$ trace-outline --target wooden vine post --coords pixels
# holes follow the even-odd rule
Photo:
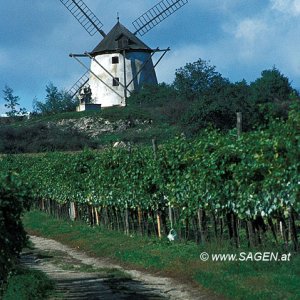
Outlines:
[[[161,235],[161,215],[159,209],[157,211],[157,226],[158,236],[159,238],[163,237]],[[152,140],[152,145],[153,149],[154,159],[157,160],[157,142],[155,138],[153,139]]]
[[[297,252],[299,249],[299,244],[297,234],[297,228],[296,228],[294,212],[292,209],[290,212],[290,220],[291,228],[290,230],[291,234],[291,238],[293,242],[294,246],[294,250]]]
[[[41,204],[40,207],[41,205],[41,209],[44,213],[45,209],[45,203],[43,199],[42,199],[40,203]]]
[[[235,244],[237,248],[240,246],[239,235],[239,224],[238,219],[234,213],[232,213],[233,223],[233,233]],[[241,112],[237,112],[236,115],[236,121],[237,135],[238,139],[241,137],[242,133],[242,131],[243,117]],[[249,236],[250,238],[250,233]]]
[[[241,136],[242,132],[242,113],[240,112],[238,112],[236,113],[237,117],[237,134],[238,140]]]
[[[253,225],[251,221],[248,220],[246,221],[247,225],[248,241],[249,247],[253,248],[255,246],[255,242],[253,229]]]
[[[74,202],[70,202],[70,218],[72,221],[76,220],[76,209],[75,204]]]
[[[159,212],[157,212],[157,223],[158,237],[161,238],[162,237],[161,232],[161,217]]]
[[[100,224],[99,219],[99,215],[98,210],[95,206],[94,211],[96,223],[97,226],[101,225]]]
[[[129,235],[129,214],[128,205],[126,202],[125,215],[125,234],[128,235]]]
[[[203,213],[202,209],[199,208],[197,212],[198,220],[198,225],[200,234],[200,238],[201,244],[204,244],[205,242],[205,235],[203,225]]]
[[[142,211],[140,205],[138,208],[138,218],[139,230],[142,235]]]
[[[152,140],[152,148],[153,146],[154,159],[157,160],[157,142],[155,138],[153,139]]]
[[[171,229],[173,229],[173,214],[171,205],[170,202],[168,206],[169,212],[169,217]]]

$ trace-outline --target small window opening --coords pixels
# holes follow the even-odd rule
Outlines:
[[[112,64],[118,64],[119,62],[119,57],[118,56],[114,56],[113,58],[112,56]]]
[[[119,86],[119,78],[118,77],[114,77],[113,80],[113,86]]]
[[[129,43],[129,39],[127,37],[123,37],[119,39],[118,42],[118,48],[123,49],[128,47]]]

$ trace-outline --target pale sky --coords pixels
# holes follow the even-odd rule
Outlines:
[[[250,83],[260,76],[261,71],[275,66],[289,78],[295,88],[300,89],[300,37],[300,0],[189,0],[189,3],[141,38],[150,47],[171,48],[171,50],[157,68],[157,75],[160,82],[172,83],[176,69],[201,58],[216,66],[216,70],[233,82],[245,79]],[[20,105],[31,111],[34,97],[43,100],[45,96],[45,86],[50,82],[59,87],[67,89],[84,73],[84,69],[75,61],[68,56],[69,53],[82,53],[92,50],[100,41],[102,37],[98,34],[91,38],[81,26],[58,0],[0,0],[0,87],[2,92],[5,84],[9,85],[20,98]],[[103,30],[107,33],[117,22],[117,12],[120,16],[120,22],[134,32],[131,22],[160,1],[142,0],[86,0],[84,1],[104,24]],[[1,92],[0,103],[0,114],[4,112],[4,103]]]

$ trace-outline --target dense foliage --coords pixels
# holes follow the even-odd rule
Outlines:
[[[264,70],[259,78],[250,84],[244,80],[240,82],[232,83],[216,71],[216,67],[210,65],[205,61],[200,59],[193,63],[189,63],[176,71],[174,82],[170,85],[162,84],[156,87],[150,86],[146,86],[138,93],[131,96],[128,100],[128,106],[136,106],[149,111],[153,110],[165,121],[171,124],[178,124],[186,135],[196,135],[204,129],[211,126],[218,129],[225,130],[229,130],[235,127],[236,121],[236,112],[242,112],[243,116],[243,128],[248,131],[262,125],[266,125],[270,119],[279,117],[286,120],[290,105],[296,98],[299,102],[298,92],[291,85],[287,77],[286,77],[275,68],[268,70]]]
[[[21,220],[21,216],[24,210],[29,208],[31,199],[28,188],[22,184],[19,177],[13,174],[5,175],[1,172],[4,170],[0,167],[0,232],[0,288],[3,281],[5,281],[8,274],[15,262],[15,260],[24,246],[26,241],[26,235]]]
[[[48,299],[49,295],[54,288],[54,283],[42,272],[37,270],[27,269],[21,268],[19,267],[14,275],[9,278],[5,292],[3,296],[3,300],[35,300]]]
[[[299,149],[299,105],[290,114],[288,122],[273,121],[269,129],[256,131],[245,134],[238,140],[233,131],[226,135],[217,131],[205,131],[196,141],[186,140],[183,136],[159,148],[157,155],[153,155],[152,148],[113,149],[98,153],[87,151],[73,155],[60,153],[56,153],[39,156],[19,156],[9,161],[2,159],[1,168],[12,168],[25,180],[34,184],[34,192],[36,199],[51,199],[63,204],[72,201],[79,203],[87,203],[100,207],[108,207],[150,210],[161,209],[169,204],[180,209],[182,218],[193,216],[201,209],[219,216],[233,213],[242,220],[253,220],[259,217],[278,217],[282,218],[300,212],[299,185],[300,164]]]
[[[84,134],[74,129],[66,128],[60,128],[56,126],[41,122],[39,123],[28,126],[4,126],[0,128],[0,153],[12,154],[19,153],[33,153],[51,151],[67,151],[82,150],[86,147],[93,148],[97,148],[97,143]]]

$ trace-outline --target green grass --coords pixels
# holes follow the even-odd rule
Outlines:
[[[49,151],[76,151],[81,150],[85,147],[90,148],[101,148],[115,143],[120,141],[129,142],[135,144],[149,145],[154,137],[160,144],[179,134],[180,131],[177,125],[170,125],[163,119],[159,113],[152,113],[145,109],[133,107],[111,107],[98,111],[69,112],[51,115],[41,116],[35,116],[29,119],[17,120],[6,120],[7,124],[1,126],[0,135],[0,153],[33,153]],[[78,131],[68,124],[56,126],[55,124],[63,120],[78,120],[82,118],[91,118],[95,124],[101,123],[105,121],[115,122],[122,120],[125,122],[131,122],[132,127],[122,131],[102,133],[95,137],[88,136],[87,133]],[[140,120],[136,125],[136,120]]]
[[[38,123],[51,122],[55,122],[63,120],[74,119],[79,119],[85,117],[91,117],[96,119],[103,118],[107,120],[112,121],[132,119],[139,119],[143,120],[152,119],[153,116],[145,110],[137,108],[127,107],[109,107],[111,108],[106,108],[99,111],[94,111],[72,112],[67,112],[55,114],[47,115],[40,115],[34,116],[29,119],[17,120],[11,120],[11,126],[23,126],[32,125]],[[6,123],[10,123],[7,121],[6,119]]]
[[[290,262],[217,262],[208,261],[203,263],[199,258],[199,254],[204,251],[210,253],[239,253],[239,251],[250,251],[246,249],[234,249],[226,243],[213,243],[201,246],[191,242],[183,243],[171,243],[164,239],[160,241],[154,238],[147,238],[139,236],[126,236],[122,233],[101,229],[100,227],[92,228],[84,224],[55,219],[45,214],[35,211],[25,214],[24,221],[25,227],[30,233],[52,238],[95,256],[108,258],[130,268],[145,269],[154,273],[174,277],[185,282],[192,282],[231,299],[299,299],[300,291],[300,256],[293,253]],[[268,249],[259,249],[259,251],[277,251],[275,247]]]
[[[119,141],[128,142],[132,144],[151,145],[153,137],[154,139],[155,137],[158,143],[162,143],[167,141],[179,134],[179,129],[175,126],[171,126],[164,124],[156,126],[140,125],[136,127],[128,129],[122,132],[114,133],[104,133],[95,140],[102,145],[107,145],[112,144]]]
[[[3,300],[37,300],[46,299],[50,296],[53,291],[54,287],[54,283],[42,272],[35,270],[31,270],[24,268],[18,268],[14,274],[9,279],[3,296]]]
[[[72,271],[86,273],[97,273],[98,276],[102,278],[121,279],[129,279],[132,277],[126,273],[121,269],[113,268],[97,268],[92,265],[86,264],[68,255],[68,253],[64,251],[54,250],[50,250],[44,251],[38,250],[33,247],[33,251],[37,258],[41,259],[55,265],[60,269],[67,271]]]

